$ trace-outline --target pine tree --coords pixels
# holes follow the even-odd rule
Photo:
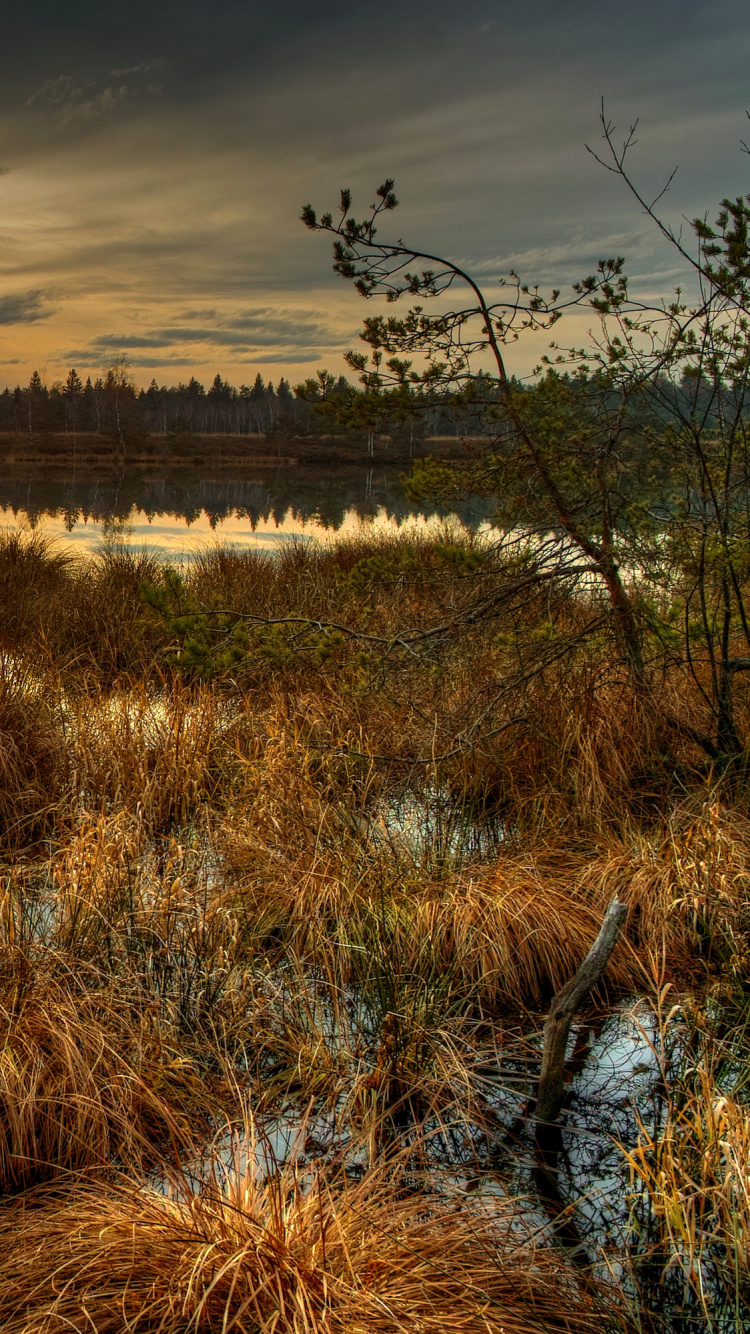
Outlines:
[[[226,404],[232,403],[235,393],[233,387],[227,382],[222,379],[221,375],[217,373],[208,392],[208,398],[215,402]]]

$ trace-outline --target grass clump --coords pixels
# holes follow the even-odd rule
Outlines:
[[[304,1183],[291,1172],[259,1184],[252,1169],[226,1171],[219,1164],[212,1180],[172,1198],[122,1183],[102,1189],[80,1186],[63,1197],[29,1201],[1,1214],[0,1321],[9,1334],[47,1334],[59,1330],[110,1332],[255,1331],[260,1334],[375,1334],[416,1329],[426,1334],[455,1330],[461,1334],[589,1334],[602,1329],[602,1315],[591,1298],[571,1283],[562,1293],[558,1266],[552,1257],[514,1236],[507,1207],[456,1209],[404,1194],[390,1174],[375,1170],[354,1181],[315,1170]]]
[[[191,1141],[191,1129],[177,1100],[164,1097],[158,1087],[158,1058],[146,1051],[138,1015],[127,1012],[118,998],[95,977],[81,977],[72,985],[21,955],[6,955],[2,972],[3,1000],[0,1009],[0,1190],[7,1195],[42,1181],[108,1171],[115,1162],[137,1167]]]
[[[637,1143],[623,1151],[630,1171],[630,1204],[634,1241],[630,1256],[632,1280],[643,1310],[672,1320],[677,1328],[745,1329],[750,1319],[750,1108],[747,1097],[746,1014],[741,1027],[727,1030],[722,1009],[712,1002],[706,1011],[689,1002],[670,1001],[670,987],[665,987],[657,1007],[658,1022],[653,1039],[661,1072],[661,1099],[653,1117],[640,1123]]]
[[[106,693],[90,694],[71,702],[66,723],[70,738],[67,754],[70,766],[71,804],[111,814],[123,810],[135,812],[153,834],[187,823],[200,807],[210,803],[218,782],[219,751],[226,750],[221,741],[231,716],[220,697],[206,689],[191,690],[178,680],[169,690],[146,689],[141,683],[123,683]]]
[[[55,719],[56,681],[42,679],[25,664],[15,662],[10,656],[0,657],[0,848],[19,851],[51,832],[66,792],[66,759],[64,747]]]

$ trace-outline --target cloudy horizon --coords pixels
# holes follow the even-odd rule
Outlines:
[[[650,4],[543,0],[527,15],[506,0],[467,0],[460,14],[446,0],[371,7],[245,0],[117,2],[105,12],[88,0],[73,0],[63,10],[49,0],[34,0],[5,22],[5,78],[0,98],[0,385],[26,382],[35,368],[51,383],[74,365],[84,377],[124,354],[139,384],[223,375],[236,383],[264,377],[300,379],[324,365],[337,372],[369,309],[331,270],[329,245],[299,224],[300,206],[331,207],[345,184],[362,212],[383,177],[394,176],[401,206],[391,221],[395,234],[466,263],[490,286],[511,267],[530,283],[567,284],[591,270],[603,255],[622,252],[641,292],[666,296],[683,277],[680,265],[620,182],[597,165],[585,146],[600,143],[599,107],[602,97],[620,135],[641,118],[631,165],[645,190],[656,193],[675,165],[679,170],[661,208],[671,225],[715,209],[720,198],[747,189],[746,70],[750,16],[738,0]],[[513,352],[514,369],[528,370],[543,346],[539,339]],[[572,340],[584,326],[580,315],[568,323]]]

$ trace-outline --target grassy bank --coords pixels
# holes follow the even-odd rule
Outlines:
[[[748,1319],[747,907],[750,816],[742,771],[721,775],[634,693],[603,636],[581,634],[591,609],[561,589],[550,633],[550,591],[491,602],[503,573],[492,550],[446,533],[441,540],[365,539],[324,548],[288,546],[276,557],[212,548],[177,577],[148,555],[114,545],[81,564],[34,536],[0,539],[0,1231],[0,1324],[9,1330],[436,1331],[734,1330]],[[520,1168],[533,1152],[528,1130],[542,1021],[551,997],[583,960],[615,888],[628,905],[628,923],[579,1038],[613,1011],[641,996],[641,1040],[654,1077],[618,1155],[622,1219],[617,1237],[569,1238],[575,1201],[535,1196]],[[663,683],[672,711],[700,720],[701,698],[676,675]],[[593,1127],[608,1144],[618,1121]]]
[[[219,469],[266,466],[270,463],[335,468],[406,467],[412,459],[424,457],[457,458],[462,456],[461,440],[455,437],[418,438],[409,444],[378,435],[371,451],[356,435],[296,434],[277,436],[260,433],[229,434],[182,431],[170,433],[150,433],[133,439],[123,445],[114,435],[91,432],[37,432],[0,432],[0,456],[5,466],[23,465],[26,469],[37,467],[67,469],[84,466],[104,469],[126,464],[136,467],[193,467],[205,469]]]

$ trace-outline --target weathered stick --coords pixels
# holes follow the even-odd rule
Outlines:
[[[610,903],[595,941],[575,976],[560,989],[553,999],[544,1028],[542,1062],[535,1113],[537,1128],[554,1123],[558,1117],[565,1095],[564,1072],[568,1035],[573,1018],[585,998],[601,977],[617,942],[627,913],[627,907],[615,897]]]

